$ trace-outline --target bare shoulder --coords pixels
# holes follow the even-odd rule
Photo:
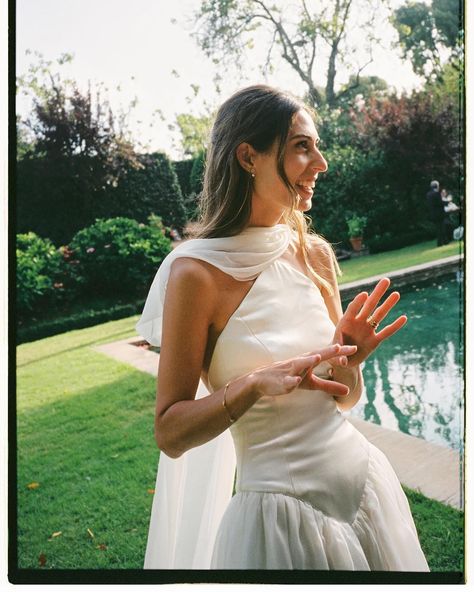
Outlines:
[[[188,257],[179,257],[171,263],[169,282],[186,287],[195,287],[200,289],[215,288],[215,274],[212,269],[211,265],[199,259]]]

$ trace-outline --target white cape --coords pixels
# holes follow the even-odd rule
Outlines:
[[[155,489],[144,565],[144,569],[209,569],[215,539],[222,516],[232,495],[235,470],[235,454],[230,434],[228,429],[218,437],[203,445],[188,451],[178,459],[171,459],[161,452]],[[254,279],[285,252],[288,247],[292,234],[287,224],[281,224],[271,227],[249,227],[236,236],[219,238],[189,240],[181,244],[165,258],[156,275],[149,292],[142,315],[136,326],[137,331],[151,344],[159,346],[161,342],[162,321],[166,287],[172,263],[177,257],[191,257],[206,261],[238,280],[244,281]],[[197,397],[209,395],[201,381]]]

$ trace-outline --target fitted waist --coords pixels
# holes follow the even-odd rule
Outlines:
[[[368,458],[368,442],[335,408],[329,400],[313,400],[321,394],[314,391],[300,391],[291,402],[283,397],[274,397],[248,416],[246,413],[232,429],[237,459],[237,474],[236,491],[261,491],[287,494],[306,501],[334,518],[348,521],[357,510],[367,474]]]

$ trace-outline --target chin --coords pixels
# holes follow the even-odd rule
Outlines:
[[[311,210],[312,206],[312,200],[313,199],[310,198],[306,199],[301,199],[296,209],[299,211],[304,212]]]

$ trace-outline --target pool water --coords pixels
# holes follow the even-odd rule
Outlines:
[[[401,431],[434,443],[457,449],[463,449],[464,386],[463,377],[463,285],[461,279],[453,274],[430,282],[401,289],[401,300],[384,323],[388,323],[400,314],[407,314],[408,322],[399,332],[383,343],[366,361],[363,368],[365,390],[358,404],[350,413],[384,427]]]

